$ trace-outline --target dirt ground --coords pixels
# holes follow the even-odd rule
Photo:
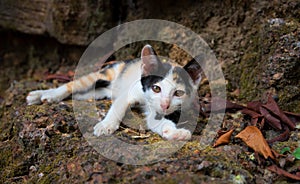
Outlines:
[[[299,119],[296,123],[296,129],[292,130],[289,137],[269,144],[272,149],[284,156],[273,159],[264,157],[250,148],[241,140],[234,137],[251,123],[251,118],[237,110],[227,112],[222,125],[209,129],[214,135],[221,130],[228,130],[235,127],[229,143],[216,147],[210,146],[204,147],[199,143],[208,119],[200,115],[191,141],[187,142],[182,148],[161,161],[144,165],[130,165],[113,161],[101,155],[90,145],[75,118],[71,99],[57,104],[26,105],[25,96],[32,90],[56,87],[72,77],[78,61],[86,47],[75,45],[61,44],[54,39],[46,36],[32,35],[0,29],[1,36],[0,55],[1,68],[0,73],[0,119],[0,183],[193,183],[295,183],[300,182],[267,169],[272,165],[276,165],[286,171],[299,177],[300,162],[293,154],[300,145]],[[222,67],[227,84],[227,96],[230,101],[245,105],[249,101],[262,99],[267,92],[272,92],[282,110],[300,114],[300,26],[299,1],[275,1],[271,3],[267,1],[228,1],[216,2],[206,1],[202,3],[190,1],[186,3],[167,1],[161,4],[149,5],[147,1],[134,2],[134,9],[127,7],[126,17],[121,17],[122,22],[145,18],[165,19],[184,25],[200,35],[208,44],[214,52]],[[127,128],[124,124],[115,134],[119,139],[132,144],[151,144],[163,140],[153,132]],[[159,54],[171,58],[182,65],[191,57],[175,45],[155,42],[150,42]],[[116,59],[129,59],[137,57],[144,42],[132,44],[113,54]],[[261,130],[267,141],[282,134],[285,130],[276,130],[268,125]],[[98,119],[104,116],[110,104],[109,100],[95,101]],[[198,95],[203,100],[210,91],[208,84],[204,79]],[[135,138],[136,133],[142,133],[148,136]],[[49,80],[49,74],[55,74],[56,78]],[[58,74],[64,77],[62,81],[57,79]],[[161,151],[169,149],[162,146]],[[283,152],[286,147],[290,151]],[[96,115],[90,115],[92,120]]]

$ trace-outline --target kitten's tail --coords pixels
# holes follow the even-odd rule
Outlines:
[[[124,66],[124,63],[122,62],[118,63],[113,66],[109,66],[104,68],[99,71],[91,73],[87,75],[83,76],[76,80],[70,82],[66,84],[66,87],[69,93],[74,93],[87,91],[88,90],[95,86],[97,82],[104,83],[109,83],[115,79],[117,78],[117,76],[120,72]]]
[[[117,78],[118,75],[120,70],[124,67],[124,63],[119,63],[121,64],[116,64],[113,66],[108,66],[104,68],[97,72],[91,73],[87,75],[80,77],[80,78],[65,84],[59,87],[54,89],[42,90],[38,90],[30,92],[26,98],[28,105],[36,104],[40,103],[44,101],[53,102],[58,102],[64,99],[72,94],[79,93],[84,93],[90,90],[98,84],[101,85],[97,87],[107,87],[111,82],[112,81]]]

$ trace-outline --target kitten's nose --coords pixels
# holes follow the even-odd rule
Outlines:
[[[168,102],[164,102],[166,103],[161,103],[160,105],[161,107],[164,111],[168,109],[170,105],[170,103]]]

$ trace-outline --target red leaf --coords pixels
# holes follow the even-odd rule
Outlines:
[[[263,105],[263,107],[264,107],[270,111],[271,113],[275,115],[282,120],[282,122],[289,126],[290,129],[293,130],[295,129],[295,125],[283,112],[278,106],[274,99],[273,100],[272,95],[270,95],[268,96],[268,100],[267,104]]]
[[[248,102],[247,104],[247,108],[249,108],[249,109],[254,111],[258,113],[260,112],[259,109],[263,104],[261,103],[263,102],[257,101],[251,101],[253,102]]]
[[[243,108],[241,112],[244,114],[248,114],[247,115],[251,116],[251,118],[257,118],[262,116],[258,113],[254,111],[247,108],[244,108],[244,110]]]
[[[284,111],[282,112],[294,123],[300,122],[300,114],[290,112]]]
[[[267,121],[269,125],[278,130],[281,130],[282,128],[280,121],[281,120],[279,120],[271,115],[267,110],[262,107],[260,107],[260,113],[264,116]]]
[[[300,181],[300,177],[296,175],[294,175],[280,168],[275,165],[271,165],[273,166],[269,166],[267,169],[278,174],[278,175],[282,175],[289,178]]]
[[[61,74],[50,74],[48,75],[47,75],[45,79],[48,80],[56,79],[57,80],[63,82],[68,82],[72,80],[69,76]]]
[[[276,137],[272,139],[267,141],[269,143],[273,143],[277,141],[284,141],[288,140],[288,139],[290,136],[290,130],[287,128],[283,133]]]

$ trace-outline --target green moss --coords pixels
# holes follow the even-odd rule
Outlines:
[[[270,76],[277,72],[282,72],[282,67],[287,71],[290,64],[293,69],[297,67],[292,64],[296,61],[288,61],[275,64],[270,62],[269,59],[277,55],[282,55],[282,57],[289,57],[286,53],[287,51],[281,51],[279,47],[289,47],[283,44],[286,44],[282,37],[291,34],[296,31],[299,24],[290,19],[290,21],[286,20],[286,24],[279,26],[271,26],[267,23],[262,25],[258,28],[259,31],[253,35],[248,41],[249,45],[245,51],[240,63],[231,67],[234,72],[231,74],[240,76],[239,80],[240,94],[240,99],[247,101],[255,100],[259,99],[265,92],[273,88],[277,90],[280,99],[279,103],[282,108],[290,111],[299,112],[300,108],[299,103],[299,88],[290,84],[295,84],[293,77],[288,78],[294,74],[286,72],[283,79],[274,84],[270,83]],[[291,40],[293,38],[286,38]],[[288,43],[293,41],[289,40]]]
[[[4,183],[5,180],[7,176],[8,178],[10,174],[10,169],[11,169],[10,165],[12,164],[13,160],[13,155],[12,151],[10,147],[7,147],[3,148],[3,146],[0,150],[0,170],[4,172],[0,175],[2,176],[0,180],[0,183]]]
[[[59,175],[58,175],[54,173],[51,173],[46,175],[42,177],[40,177],[42,178],[38,180],[38,183],[43,184],[47,184],[56,183],[59,179]]]
[[[283,90],[279,91],[279,95],[278,93],[279,99],[279,105],[285,109],[287,111],[296,112],[300,112],[300,102],[296,100],[292,100],[299,98],[299,92],[300,90],[298,86],[286,86]]]
[[[248,100],[248,101],[253,99],[256,98],[259,93],[258,89],[258,81],[257,77],[258,75],[256,69],[257,64],[258,66],[258,62],[260,57],[259,53],[255,52],[250,53],[246,54],[243,57],[241,65],[241,74],[240,81],[241,93],[240,98]]]

